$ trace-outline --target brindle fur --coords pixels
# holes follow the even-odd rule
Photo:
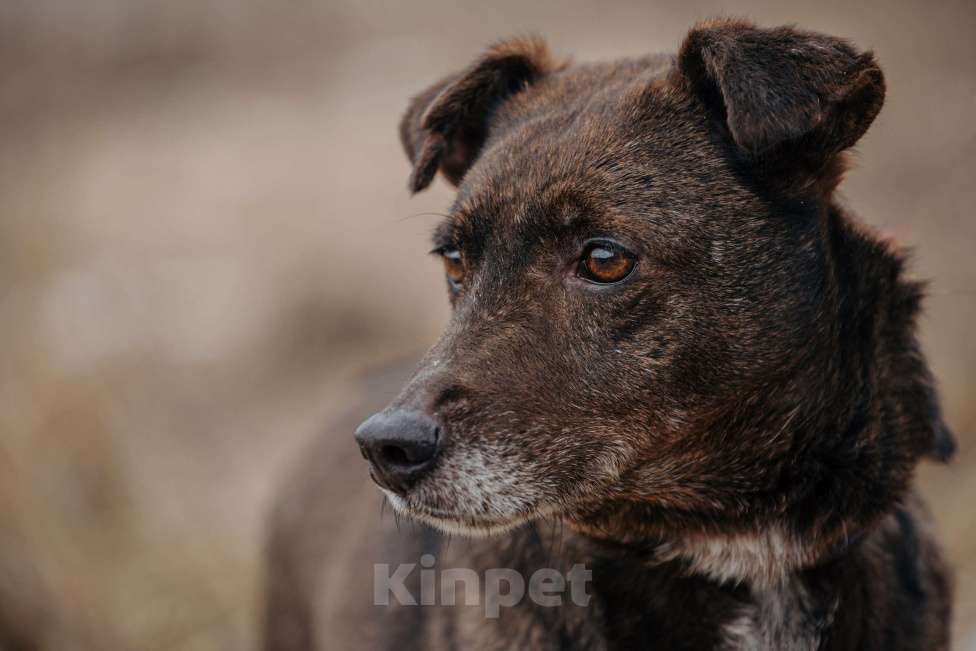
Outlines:
[[[914,329],[923,289],[903,276],[904,256],[857,223],[835,198],[846,151],[863,135],[884,102],[884,78],[873,57],[838,39],[791,28],[761,29],[740,21],[717,20],[693,28],[677,54],[574,67],[556,60],[537,39],[508,40],[415,98],[401,126],[414,192],[426,188],[438,171],[458,187],[457,199],[435,242],[462,250],[467,273],[449,325],[391,406],[435,415],[447,440],[432,472],[403,496],[388,495],[399,512],[442,529],[496,537],[448,544],[432,530],[401,531],[385,551],[362,546],[352,599],[369,599],[373,562],[416,562],[423,550],[437,551],[440,567],[564,568],[581,561],[594,571],[588,607],[543,608],[526,601],[493,620],[468,607],[364,608],[362,624],[392,648],[945,649],[949,646],[950,592],[948,573],[911,482],[915,465],[923,455],[947,461],[953,448]],[[348,605],[322,604],[322,573],[341,560],[324,558],[322,524],[313,517],[338,479],[308,460],[277,508],[270,545],[268,648],[308,648],[342,638]],[[595,237],[612,237],[639,255],[636,275],[610,289],[584,286],[570,271],[583,241]]]

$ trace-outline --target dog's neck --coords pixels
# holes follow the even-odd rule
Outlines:
[[[680,564],[685,572],[720,584],[741,585],[760,590],[778,589],[790,580],[791,575],[822,562],[838,558],[863,537],[862,532],[847,538],[828,551],[823,550],[819,541],[815,545],[800,539],[781,524],[772,524],[767,527],[726,532],[719,530],[708,532],[677,527],[673,529],[652,520],[658,517],[649,509],[645,510],[643,525],[633,524],[641,509],[629,506],[610,519],[595,517],[588,521],[575,519],[569,524],[575,531],[602,544],[616,546],[649,565]],[[627,531],[613,530],[624,522],[632,523]]]
[[[837,618],[841,587],[837,580],[858,557],[853,547],[817,568],[786,573],[773,582],[761,577],[757,582],[711,576],[679,556],[670,561],[660,557],[661,546],[621,542],[559,529],[540,522],[518,531],[503,546],[503,560],[517,568],[542,563],[564,569],[563,565],[581,563],[592,571],[592,585],[587,588],[594,601],[584,610],[568,608],[561,610],[562,626],[578,639],[587,640],[591,648],[646,648],[650,634],[656,647],[739,649],[817,649]],[[753,550],[741,551],[751,563],[769,562]],[[553,614],[544,610],[535,614],[546,618]]]
[[[749,487],[752,510],[735,513],[708,510],[705,504],[689,510],[667,500],[687,478],[637,477],[630,486],[654,487],[642,493],[629,488],[622,491],[618,503],[605,504],[571,518],[570,526],[593,538],[639,547],[659,562],[682,561],[695,574],[720,582],[742,583],[757,589],[777,589],[794,573],[838,557],[863,537],[897,504],[907,489],[917,455],[943,456],[951,450],[951,438],[942,425],[928,372],[914,336],[914,318],[921,295],[919,286],[901,279],[902,259],[884,244],[859,231],[837,206],[826,201],[821,215],[829,274],[818,341],[810,343],[818,352],[794,382],[812,397],[791,405],[777,395],[757,404],[758,415],[728,419],[743,424],[718,434],[728,441],[765,441],[776,435],[791,442],[779,469],[765,485]],[[885,447],[900,438],[916,447],[915,457],[889,460],[867,455],[852,442],[873,439]],[[717,466],[707,480],[714,504],[734,504],[741,485],[722,482],[724,469]],[[814,441],[821,455],[806,452]]]

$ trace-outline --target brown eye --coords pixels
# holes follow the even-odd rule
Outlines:
[[[628,277],[636,266],[636,257],[618,245],[611,242],[594,242],[586,249],[581,259],[577,273],[581,277],[592,282],[600,284],[612,284],[623,280]]]
[[[457,249],[446,249],[440,253],[444,263],[446,275],[450,286],[452,290],[457,290],[461,288],[465,273],[462,255]]]

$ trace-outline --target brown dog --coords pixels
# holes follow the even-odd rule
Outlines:
[[[371,586],[370,560],[473,569],[510,568],[527,580],[541,567],[561,576],[545,584],[551,595],[582,565],[587,603],[521,601],[501,610],[515,588],[484,592],[493,608],[448,605],[443,583],[420,607],[371,605],[372,627],[395,648],[942,649],[949,645],[950,591],[946,569],[910,483],[921,456],[948,459],[953,449],[914,330],[922,289],[902,276],[903,258],[857,224],[832,198],[845,167],[844,152],[862,136],[884,103],[884,78],[873,57],[836,38],[786,28],[760,29],[739,21],[712,21],[693,29],[676,55],[570,67],[553,59],[539,40],[513,40],[498,44],[465,70],[434,85],[414,100],[400,128],[413,167],[410,188],[422,191],[439,171],[458,188],[458,199],[434,238],[444,262],[454,317],[392,405],[359,426],[356,437],[374,479],[397,512],[447,532],[493,537],[444,547],[433,530],[402,534],[383,552],[360,538],[361,575],[347,579]],[[273,648],[314,646],[342,636],[336,587],[317,578],[337,561],[316,556],[324,524],[312,516],[329,476],[307,469],[281,502],[272,532],[268,645]],[[421,595],[426,579],[412,570],[402,589]],[[351,588],[344,601],[368,599],[361,588]]]

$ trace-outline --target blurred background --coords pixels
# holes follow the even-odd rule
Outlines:
[[[452,198],[444,182],[411,200],[406,190],[408,168],[396,136],[396,124],[409,96],[466,63],[495,38],[531,30],[546,35],[553,50],[581,61],[675,49],[692,22],[717,14],[743,15],[765,24],[793,23],[847,37],[876,52],[889,80],[887,105],[864,140],[843,192],[862,217],[915,248],[914,273],[932,281],[921,333],[961,448],[953,467],[922,466],[920,479],[958,573],[957,646],[976,650],[976,376],[976,261],[973,257],[976,195],[976,6],[971,1],[915,2],[641,0],[610,3],[588,0],[257,2],[221,0],[4,0],[0,5],[0,395],[0,649],[246,649],[258,640],[261,531],[274,490],[302,445],[356,401],[363,370],[418,351],[434,340],[448,313],[439,264],[427,257],[429,231]]]

